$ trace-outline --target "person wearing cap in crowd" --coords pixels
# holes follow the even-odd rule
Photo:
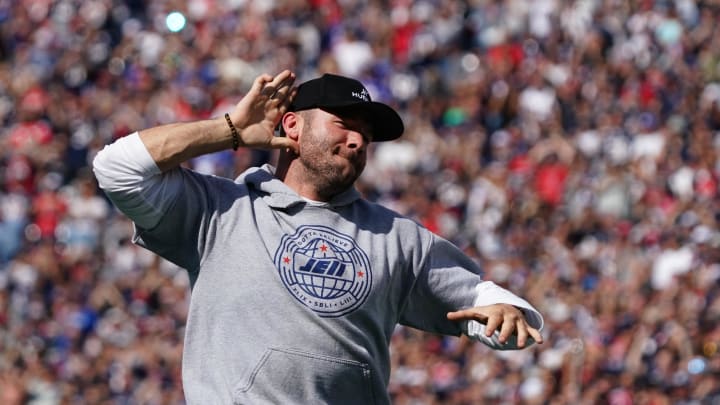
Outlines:
[[[183,384],[187,403],[308,403],[383,404],[391,402],[387,390],[390,374],[389,340],[397,323],[434,333],[468,336],[497,349],[519,349],[541,341],[542,315],[525,300],[481,277],[479,268],[461,250],[410,219],[362,198],[353,185],[364,169],[369,143],[397,139],[405,130],[400,116],[389,106],[372,100],[367,90],[359,81],[329,73],[294,87],[295,75],[287,70],[275,76],[260,75],[242,100],[226,116],[202,121],[164,125],[135,132],[105,147],[93,161],[95,175],[106,194],[135,223],[135,242],[187,270],[192,289],[183,356]],[[269,165],[249,169],[234,180],[196,173],[179,165],[191,158],[233,147],[280,149],[276,167]]]

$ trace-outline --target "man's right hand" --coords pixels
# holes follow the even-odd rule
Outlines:
[[[275,127],[287,110],[297,90],[293,86],[295,75],[287,69],[274,77],[265,73],[256,78],[251,88],[230,113],[230,118],[238,133],[239,146],[254,148],[272,149],[287,148],[297,153],[298,147],[296,142],[286,137],[274,137]],[[213,119],[162,125],[139,131],[140,138],[161,171],[169,170],[194,157],[227,149],[233,146],[232,132],[225,118],[221,116]]]
[[[231,119],[240,134],[240,146],[252,148],[274,149],[281,148],[289,148],[297,153],[298,146],[296,142],[286,137],[274,137],[274,131],[290,104],[296,93],[296,88],[292,86],[296,77],[291,71],[286,70],[273,77],[267,73],[256,78],[251,88],[230,114]]]

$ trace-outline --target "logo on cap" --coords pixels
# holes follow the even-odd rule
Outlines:
[[[352,96],[360,99],[366,102],[368,102],[370,101],[369,94],[365,88],[364,87],[360,93],[356,92],[351,92]]]

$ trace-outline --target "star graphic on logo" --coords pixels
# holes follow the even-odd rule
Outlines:
[[[284,263],[289,264],[290,262],[290,258],[286,256],[285,258],[284,256],[284,260],[283,258]]]
[[[320,250],[323,252],[326,252],[328,248],[325,244],[324,244],[320,246]]]
[[[360,271],[357,272],[358,277],[362,277],[361,278],[364,276],[364,272]]]

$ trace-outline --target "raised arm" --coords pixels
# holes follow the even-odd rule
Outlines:
[[[99,152],[93,162],[93,169],[99,184],[116,206],[142,228],[150,229],[157,225],[184,187],[181,173],[177,171],[168,171],[183,162],[197,156],[233,147],[232,129],[224,116],[208,120],[164,125],[144,130],[119,139]],[[290,148],[296,151],[296,144],[288,138],[274,136],[275,126],[287,109],[295,91],[292,87],[295,77],[290,71],[285,71],[274,77],[266,74],[256,78],[250,90],[228,115],[238,133],[238,146],[264,148]]]
[[[297,143],[286,137],[274,137],[274,129],[289,106],[295,91],[293,87],[295,76],[292,72],[286,70],[275,76],[264,74],[256,78],[250,90],[228,115],[237,132],[237,146],[264,149],[287,148],[297,150]],[[167,124],[140,131],[140,138],[161,171],[167,171],[194,157],[234,147],[233,132],[225,116],[196,122]]]

